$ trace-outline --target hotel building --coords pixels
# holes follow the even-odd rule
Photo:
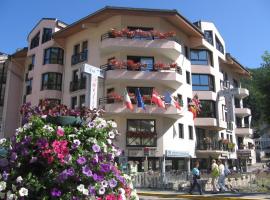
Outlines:
[[[117,122],[120,135],[116,141],[118,146],[124,150],[123,155],[130,161],[138,161],[138,171],[150,169],[158,171],[162,168],[178,170],[189,170],[191,163],[197,159],[201,159],[202,167],[207,168],[212,158],[220,158],[226,160],[231,166],[236,165],[235,160],[244,155],[243,150],[249,155],[244,160],[254,161],[252,148],[247,148],[252,132],[250,125],[251,113],[249,109],[245,108],[244,99],[248,94],[248,90],[241,88],[241,78],[249,78],[250,74],[236,59],[226,52],[225,43],[221,35],[213,23],[207,22],[200,22],[192,23],[175,10],[144,9],[113,7],[105,7],[69,25],[55,19],[44,18],[33,28],[28,37],[28,47],[25,74],[23,102],[31,102],[34,106],[42,99],[50,99],[68,105],[72,108],[91,105],[90,81],[92,77],[82,72],[81,67],[86,64],[105,70],[105,77],[98,79],[96,106],[105,109],[105,118]],[[173,105],[167,104],[165,109],[151,103],[153,89],[163,96],[172,95],[174,99],[182,105],[180,110]],[[189,109],[192,99],[197,93],[202,105],[201,111],[195,119]],[[121,97],[126,89],[134,106],[134,111],[127,109]],[[139,88],[145,104],[145,110],[136,106],[136,88]]]

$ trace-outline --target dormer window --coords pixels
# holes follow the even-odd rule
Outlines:
[[[212,31],[208,30],[205,30],[204,33],[204,39],[209,43],[213,45],[214,44],[213,41],[213,35]]]
[[[40,33],[39,31],[32,39],[30,45],[30,49],[32,49],[38,46],[39,45]]]
[[[42,43],[44,43],[50,40],[51,40],[52,36],[52,29],[50,28],[44,28],[43,31],[42,39]]]

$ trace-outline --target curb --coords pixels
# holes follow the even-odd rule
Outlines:
[[[167,194],[163,193],[145,192],[137,192],[138,195],[145,196],[153,196],[163,198],[184,198],[189,199],[202,200],[206,199],[211,200],[255,200],[257,199],[247,198],[235,197],[217,196],[212,196],[205,194],[207,195],[196,195],[178,194]]]

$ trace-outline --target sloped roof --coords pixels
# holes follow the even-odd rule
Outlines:
[[[53,37],[56,38],[66,37],[75,33],[79,31],[84,30],[83,29],[82,25],[86,23],[97,23],[113,16],[123,14],[128,15],[149,16],[149,15],[162,17],[169,21],[176,26],[182,28],[184,32],[188,33],[193,36],[202,37],[203,37],[203,34],[201,30],[188,20],[184,17],[176,10],[158,9],[139,8],[123,7],[119,7],[107,6],[77,21],[73,23],[61,30],[54,33]]]

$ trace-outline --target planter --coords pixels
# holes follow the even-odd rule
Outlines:
[[[46,120],[47,122],[58,125],[59,126],[78,126],[82,125],[82,121],[83,122],[81,118],[80,117],[72,116],[55,116],[57,117],[48,116]]]

